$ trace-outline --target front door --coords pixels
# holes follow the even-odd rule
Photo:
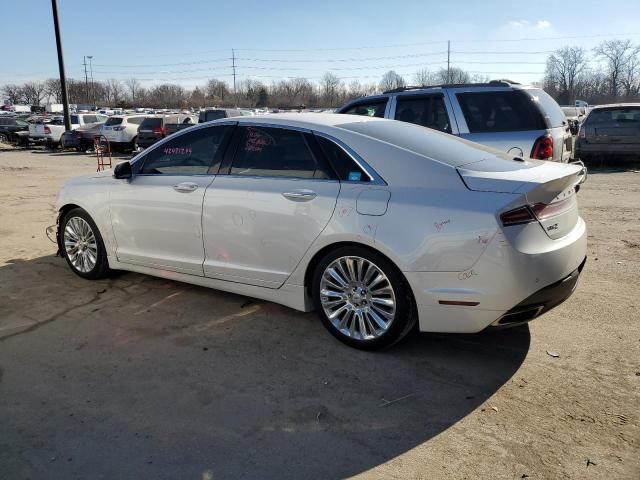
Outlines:
[[[205,250],[204,274],[208,277],[274,288],[281,286],[293,271],[305,253],[330,220],[341,185],[321,158],[313,154],[308,142],[312,140],[309,133],[277,127],[247,126],[238,128],[236,153],[227,174],[220,174],[206,192],[203,209],[203,227]]]
[[[116,253],[118,261],[202,276],[204,255],[201,218],[203,201],[206,189],[213,182],[217,159],[224,149],[221,145],[232,126],[218,126],[198,129],[178,135],[152,149],[133,163],[134,175],[130,181],[120,181],[113,186],[110,193],[110,211],[113,230],[117,245]]]

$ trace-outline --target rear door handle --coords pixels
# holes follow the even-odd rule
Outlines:
[[[173,189],[178,192],[183,193],[189,193],[194,191],[198,188],[198,184],[190,182],[183,182],[185,183],[180,183],[173,186]]]
[[[317,195],[316,193],[310,190],[293,190],[295,191],[281,193],[283,196],[289,200],[301,202],[302,201],[309,201],[315,198]]]

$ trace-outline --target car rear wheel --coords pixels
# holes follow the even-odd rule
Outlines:
[[[0,133],[0,143],[4,143],[7,144],[9,143],[9,139],[7,135],[4,133]]]
[[[102,238],[96,225],[87,212],[79,207],[68,212],[63,219],[60,226],[60,242],[65,259],[73,272],[85,279],[98,279],[106,276],[112,272],[108,266],[107,255]]]
[[[413,298],[409,286],[401,273],[388,259],[373,251],[362,247],[352,246],[337,248],[322,259],[315,270],[312,288],[315,306],[324,325],[334,336],[347,345],[364,350],[376,350],[391,346],[406,335],[416,323],[417,317]]]

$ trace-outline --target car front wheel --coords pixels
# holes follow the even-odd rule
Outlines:
[[[388,259],[374,251],[356,246],[349,246],[336,249],[322,259],[315,270],[312,288],[315,306],[325,327],[337,338],[344,343],[353,347],[365,350],[376,350],[391,346],[410,332],[417,319],[414,302],[409,286],[400,271]]]
[[[60,226],[60,242],[65,259],[73,272],[85,279],[98,279],[107,276],[110,272],[108,265],[106,250],[101,236],[96,225],[87,212],[80,208],[75,208],[65,215]]]

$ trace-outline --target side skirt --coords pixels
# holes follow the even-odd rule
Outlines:
[[[304,286],[290,284],[286,283],[277,289],[256,286],[198,276],[126,263],[119,262],[116,257],[108,256],[109,268],[116,270],[124,270],[196,285],[269,301],[283,305],[299,311],[308,312],[313,310],[312,301],[306,294],[306,290]]]

